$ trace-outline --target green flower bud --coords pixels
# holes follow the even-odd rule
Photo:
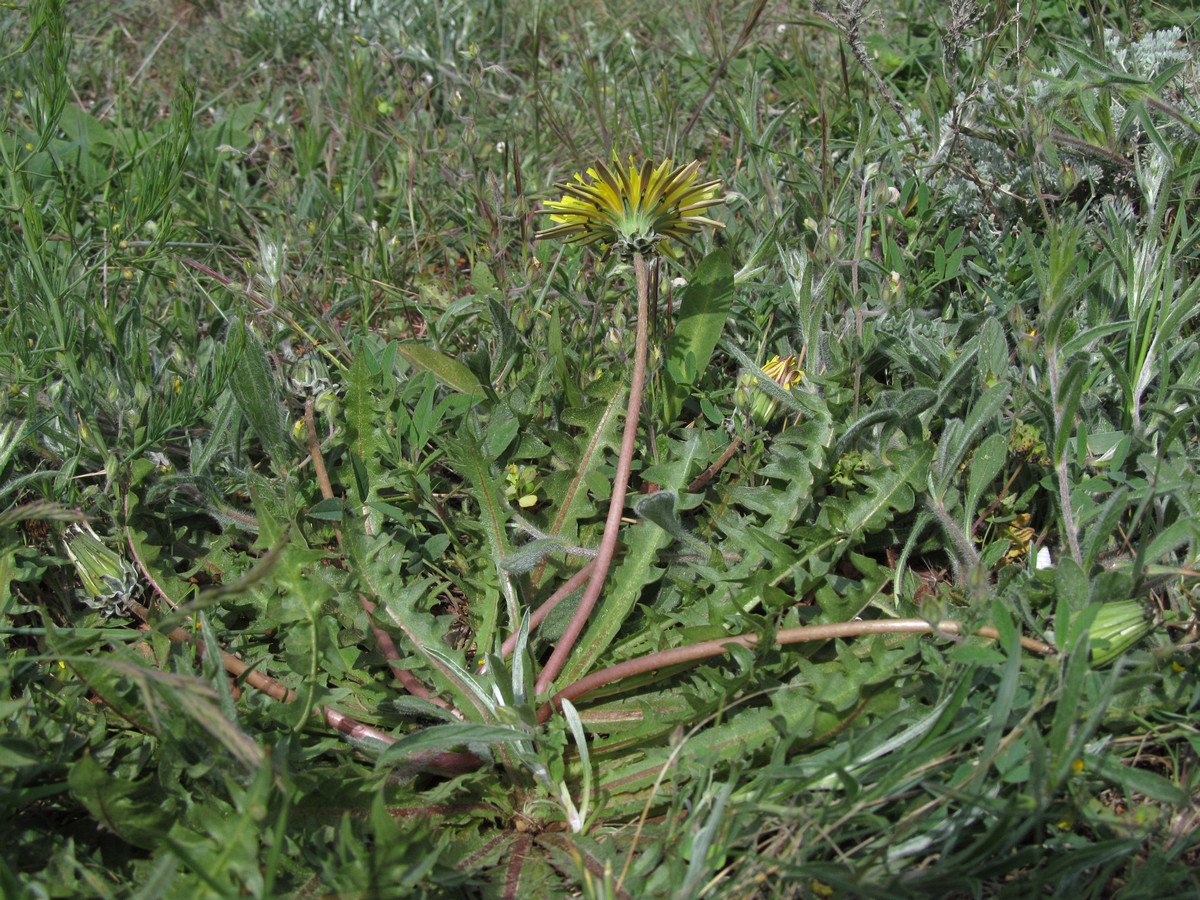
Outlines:
[[[884,305],[890,305],[898,302],[903,299],[905,291],[904,283],[899,272],[893,270],[890,274],[888,278],[883,281],[880,293],[880,299]]]
[[[126,614],[126,604],[133,596],[138,587],[138,573],[131,564],[105,545],[88,525],[71,525],[63,539],[66,552],[74,565],[83,585],[78,594],[85,604],[110,616]]]
[[[748,416],[751,405],[756,394],[755,387],[757,380],[751,374],[745,373],[739,376],[737,388],[735,389],[734,402],[736,409],[743,419]]]
[[[1156,625],[1156,616],[1139,599],[1104,603],[1090,629],[1090,659],[1093,665],[1099,667],[1113,662],[1137,642],[1153,631]]]
[[[893,186],[881,181],[875,187],[872,192],[872,197],[876,209],[881,209],[895,205],[898,201],[900,196],[899,190]]]

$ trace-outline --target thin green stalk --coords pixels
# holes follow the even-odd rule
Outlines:
[[[308,684],[309,689],[304,701],[303,713],[299,718],[293,730],[298,735],[312,715],[315,708],[315,700],[318,687],[319,670],[318,663],[320,652],[318,636],[318,621],[314,613],[310,610],[308,623],[310,627],[311,639],[309,649],[311,656]]]
[[[1063,521],[1063,527],[1072,557],[1077,564],[1082,565],[1083,559],[1072,503],[1068,459],[1065,449],[1058,451],[1058,437],[1067,425],[1062,396],[1061,381],[1062,376],[1059,367],[1057,347],[1051,347],[1051,363],[1048,368],[1049,384],[1054,414],[1054,422],[1056,439],[1055,470],[1058,480],[1060,508]]]
[[[613,484],[608,514],[597,557],[592,568],[591,576],[579,605],[538,679],[535,690],[538,695],[546,692],[563,667],[585,626],[603,588],[616,548],[634,450],[645,376],[648,344],[649,310],[648,274],[643,254],[633,253],[633,261],[638,291],[638,307],[634,363],[621,448]]]

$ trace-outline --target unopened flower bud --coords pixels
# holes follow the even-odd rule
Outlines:
[[[1089,649],[1092,666],[1104,666],[1114,661],[1137,642],[1150,633],[1155,627],[1155,618],[1141,601],[1133,599],[1103,603],[1091,627]]]
[[[67,555],[73,563],[82,583],[78,594],[85,604],[108,615],[125,615],[127,601],[132,599],[138,585],[138,574],[132,565],[104,544],[88,524],[70,526],[63,539]]]
[[[899,201],[900,193],[898,189],[884,182],[880,182],[876,186],[873,192],[873,200],[877,208],[884,208],[895,205]]]
[[[904,284],[899,272],[893,270],[888,277],[881,285],[880,294],[880,299],[884,305],[891,305],[903,299],[904,293]]]

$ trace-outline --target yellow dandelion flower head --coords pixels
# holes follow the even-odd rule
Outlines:
[[[1009,560],[1017,560],[1023,557],[1028,551],[1036,532],[1029,524],[1031,517],[1029,513],[1016,514],[1012,520],[1004,525],[1003,534],[1010,542],[1010,548],[1004,556]]]
[[[599,161],[584,174],[576,174],[573,181],[554,184],[563,194],[561,199],[548,201],[539,212],[549,214],[554,225],[536,234],[536,238],[561,237],[570,242],[588,243],[599,242],[616,250],[624,259],[639,253],[646,255],[655,253],[662,238],[678,238],[699,231],[702,226],[722,227],[720,223],[701,214],[724,200],[719,194],[720,181],[697,182],[699,161],[673,168],[670,160],[665,160],[656,167],[648,160],[639,168],[631,159],[627,168],[619,168],[615,172]]]
[[[776,354],[763,368],[764,372],[785,389],[789,388],[803,377],[803,371],[799,369],[794,354],[782,358]]]
[[[774,418],[779,406],[778,399],[762,390],[758,377],[745,372],[740,378],[735,394],[735,404],[747,420],[761,427],[765,426]],[[762,371],[773,381],[785,390],[789,389],[804,376],[794,355],[783,357],[776,355],[762,367]]]

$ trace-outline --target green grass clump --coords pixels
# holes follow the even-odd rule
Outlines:
[[[1198,890],[1198,611],[1200,62],[1191,7],[948,5],[594,4],[389,0],[166,4],[32,1],[1,10],[0,255],[0,711],[0,892],[5,896],[999,897],[1170,898]],[[720,224],[666,248],[651,239],[617,250],[533,238],[552,225],[538,209],[596,161],[625,172],[629,161],[700,161],[699,180],[721,180]],[[651,335],[643,397],[627,414],[637,332]],[[575,616],[592,567],[599,602]]]

